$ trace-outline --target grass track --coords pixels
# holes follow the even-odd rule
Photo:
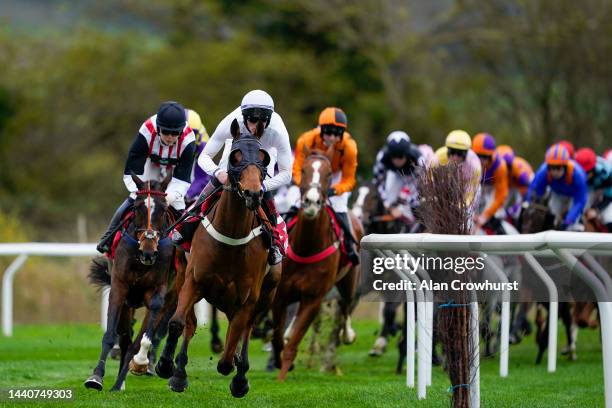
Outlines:
[[[354,345],[342,347],[340,353],[341,376],[322,374],[316,369],[305,369],[298,354],[298,364],[284,385],[276,382],[274,375],[264,371],[266,356],[258,339],[251,343],[251,370],[248,375],[252,389],[244,399],[232,399],[229,390],[230,377],[224,378],[216,372],[217,357],[208,350],[208,331],[200,327],[190,347],[190,360],[187,367],[190,385],[184,394],[176,394],[169,390],[164,379],[128,376],[125,393],[108,393],[116,376],[118,363],[109,359],[103,392],[86,390],[81,383],[91,372],[98,357],[102,333],[97,325],[29,326],[16,326],[13,338],[0,337],[0,388],[5,396],[7,388],[23,387],[72,388],[75,394],[74,402],[49,402],[45,405],[77,407],[157,407],[178,406],[182,408],[242,406],[247,407],[347,407],[358,406],[381,407],[449,407],[448,377],[440,368],[434,367],[432,385],[425,400],[417,401],[416,391],[405,388],[405,376],[394,376],[393,370],[397,353],[394,346],[380,359],[367,357],[367,351],[373,342],[377,326],[375,322],[355,322],[358,339]],[[556,374],[547,374],[545,362],[537,367],[533,364],[536,349],[532,337],[510,348],[509,378],[501,379],[498,375],[498,359],[486,359],[481,362],[481,407],[603,407],[603,372],[598,332],[581,330],[579,337],[578,362],[570,362],[560,355]],[[13,405],[20,407],[43,405],[38,402],[20,402]],[[0,406],[11,406],[3,395],[0,399]],[[560,329],[560,346],[564,344]]]

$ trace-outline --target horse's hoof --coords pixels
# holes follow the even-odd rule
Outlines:
[[[117,345],[116,345],[111,349],[110,354],[111,359],[116,360],[120,360],[121,358],[121,350],[119,346]]]
[[[100,392],[103,388],[103,378],[98,375],[95,374],[91,376],[84,382],[84,386],[89,389],[94,389]]]
[[[512,345],[518,344],[522,341],[522,337],[520,335],[516,334],[510,334],[509,339],[509,343]]]
[[[155,367],[153,363],[151,362],[149,362],[148,366],[147,364],[147,369],[145,375],[148,376],[154,376],[156,375],[155,371]]]
[[[212,340],[211,343],[211,350],[216,354],[218,354],[222,352],[224,348],[224,347],[223,343],[219,340],[218,339],[216,340]]]
[[[343,329],[340,330],[340,337],[345,345],[349,345],[354,343],[356,339],[356,335],[355,331],[351,328],[351,329],[346,331]]]
[[[217,366],[217,371],[221,374],[225,376],[229,375],[234,369],[234,365],[230,362],[223,362],[223,360],[220,360]]]
[[[155,367],[155,371],[157,375],[161,378],[168,379],[173,376],[174,370],[174,363],[170,360],[168,360],[162,357],[159,361]]]
[[[113,386],[110,390],[112,392],[124,391],[126,387],[125,386],[125,381],[123,381],[120,386],[116,384],[114,385]]]
[[[146,364],[139,364],[135,363],[133,359],[132,359],[129,364],[129,370],[133,375],[140,376],[147,374],[147,371],[149,367],[148,363]]]
[[[184,392],[188,385],[188,381],[186,377],[181,377],[173,376],[169,379],[168,384],[172,391],[177,392]]]
[[[372,348],[369,352],[369,356],[375,357],[379,357],[383,355],[385,353],[388,343],[387,339],[383,336],[379,336],[376,340]]]
[[[249,392],[250,386],[248,381],[246,378],[242,379],[238,379],[236,376],[230,383],[230,391],[233,397],[237,398],[241,398],[245,396]]]

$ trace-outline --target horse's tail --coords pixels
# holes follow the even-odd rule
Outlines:
[[[108,263],[106,258],[102,256],[97,257],[92,259],[90,267],[90,271],[88,275],[89,282],[94,285],[99,287],[100,289],[106,286],[111,284],[111,278],[110,274],[108,270]]]

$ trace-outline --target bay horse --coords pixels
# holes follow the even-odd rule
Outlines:
[[[550,194],[548,193],[540,198],[534,197],[530,203],[524,203],[519,219],[518,226],[520,233],[536,233],[555,228],[555,217],[550,210],[548,204]],[[548,319],[544,314],[544,310],[549,311],[549,303],[545,302],[538,302],[535,321],[536,325],[536,331],[535,340],[538,347],[538,353],[536,359],[536,364],[540,364],[544,353],[548,346]],[[558,311],[565,328],[567,340],[567,345],[562,354],[568,354],[571,360],[576,360],[576,334],[572,327],[572,321],[571,304],[568,302],[559,302]]]
[[[273,343],[274,365],[281,370],[277,379],[284,381],[297,355],[297,347],[320,310],[322,300],[335,284],[340,296],[339,305],[343,319],[343,341],[348,344],[355,340],[355,334],[350,325],[350,313],[356,302],[356,291],[359,279],[360,268],[351,264],[343,265],[339,248],[341,240],[334,230],[333,220],[329,209],[325,207],[332,176],[331,157],[332,153],[331,149],[326,153],[316,150],[305,152],[306,159],[302,168],[301,192],[302,202],[293,228],[289,234],[288,256],[283,260],[283,271],[272,306],[274,325]],[[283,338],[287,306],[299,301],[299,309],[290,331],[288,342],[285,346]],[[363,234],[360,223],[351,215],[351,220],[357,243]]]
[[[254,134],[241,134],[238,123],[235,119],[230,126],[233,139],[229,162],[229,178],[218,200],[198,226],[193,238],[191,251],[175,314],[169,321],[167,342],[155,370],[161,378],[169,378],[170,388],[176,392],[183,392],[188,385],[186,369],[189,343],[195,332],[196,323],[193,305],[202,298],[226,314],[229,322],[224,349],[216,369],[223,375],[229,375],[237,365],[237,373],[229,386],[233,397],[242,397],[248,393],[250,387],[246,375],[249,368],[248,349],[250,334],[255,320],[258,315],[268,309],[280,276],[281,263],[267,269],[267,253],[269,236],[260,220],[267,221],[261,207],[262,185],[270,158],[259,141],[264,129],[260,121]],[[175,360],[176,368],[172,361],[178,340],[183,333],[182,347]],[[243,341],[240,353],[236,354],[239,341]]]
[[[145,182],[132,173],[132,178],[138,188],[133,206],[133,216],[122,234],[113,259],[110,277],[106,270],[108,266],[94,258],[91,269],[90,280],[97,285],[110,284],[109,305],[106,331],[102,339],[102,348],[98,363],[90,377],[84,383],[86,388],[102,390],[106,359],[115,342],[118,334],[121,353],[118,378],[110,391],[124,390],[126,374],[130,365],[135,372],[145,373],[148,365],[148,353],[155,335],[156,323],[163,316],[162,309],[171,279],[170,270],[175,251],[168,237],[163,237],[161,232],[169,225],[168,210],[164,192],[173,177],[171,173],[160,183],[151,181]],[[144,305],[148,308],[137,339],[132,343],[132,327],[133,309]]]
[[[383,234],[406,233],[410,231],[407,224],[391,216],[385,207],[376,185],[372,182],[367,186],[368,192],[365,197],[362,211],[363,213],[363,224],[366,234]],[[397,308],[403,303],[399,302],[383,302],[383,308],[382,312],[383,322],[380,332],[368,354],[373,357],[378,357],[383,355],[386,350],[389,337],[395,335],[399,328],[396,320]],[[359,289],[362,295],[371,290],[373,283],[369,280],[364,280]],[[403,346],[398,342],[400,353],[400,362],[397,367],[401,367]]]

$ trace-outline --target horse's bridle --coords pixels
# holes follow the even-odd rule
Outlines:
[[[318,153],[311,153],[307,158],[308,160],[313,159],[320,159],[326,161],[331,167],[331,163],[330,159],[326,155]],[[306,191],[312,188],[318,190],[321,195],[323,195],[322,186],[322,182],[315,182],[311,181],[306,189]],[[305,197],[304,191],[301,191],[301,205],[304,209],[306,196]],[[319,203],[317,213],[321,208],[323,203]]]
[[[152,191],[150,185],[150,181],[147,181],[147,190],[138,190],[135,195],[147,196],[147,227],[143,229],[143,228],[136,229],[136,237],[139,247],[143,240],[154,240],[156,251],[159,244],[159,242],[162,234],[158,231],[152,228],[151,223],[151,196],[159,196],[164,197],[167,195],[165,192],[157,191]]]
[[[240,176],[246,167],[253,165],[257,167],[261,174],[261,180],[263,181],[267,175],[267,165],[270,161],[268,153],[263,149],[259,140],[252,138],[246,138],[244,139],[239,139],[232,147],[230,158],[236,151],[240,151],[242,155],[242,160],[236,165],[231,165],[231,159],[228,168],[228,174],[230,181],[230,190],[236,193],[241,198],[246,199],[240,180]],[[265,158],[263,161],[259,159],[259,152],[264,152]]]

